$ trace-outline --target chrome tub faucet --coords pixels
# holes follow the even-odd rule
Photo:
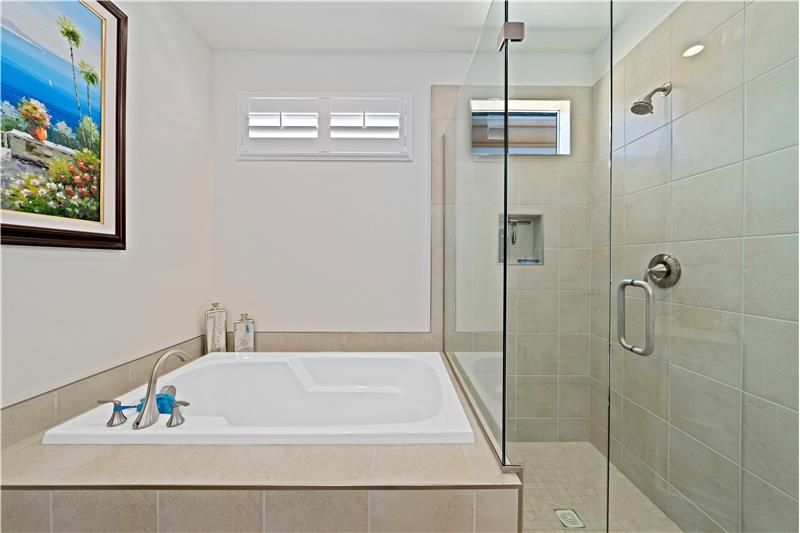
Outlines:
[[[163,354],[156,362],[151,373],[141,410],[133,424],[133,429],[142,429],[150,426],[156,423],[159,418],[159,412],[156,399],[157,381],[159,371],[161,366],[169,357],[174,356],[184,362],[188,361],[190,357],[185,351],[178,349],[172,349]]]

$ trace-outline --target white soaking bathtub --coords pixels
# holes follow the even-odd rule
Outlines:
[[[127,422],[111,429],[105,425],[111,414],[111,404],[102,405],[46,431],[43,444],[337,444],[466,443],[475,441],[471,428],[440,354],[426,353],[218,353],[205,356],[158,378],[158,389],[169,383],[177,388],[177,399],[191,402],[181,410],[186,419],[185,424],[172,428],[165,426],[170,415],[162,414],[157,424],[140,430],[131,429],[136,409],[126,410]],[[146,393],[144,385],[119,397],[125,405],[136,404]]]

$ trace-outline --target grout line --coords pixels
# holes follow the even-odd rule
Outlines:
[[[161,491],[157,490],[155,492],[155,496],[156,502],[155,500],[156,520],[156,532],[159,533],[161,529],[160,518],[160,495]]]
[[[262,491],[262,532],[266,533],[267,529],[267,491]]]

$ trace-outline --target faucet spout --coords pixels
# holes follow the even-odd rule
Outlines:
[[[184,350],[174,349],[166,352],[156,362],[151,373],[141,410],[133,424],[133,429],[142,429],[150,426],[156,423],[159,417],[159,413],[156,400],[157,381],[159,369],[165,361],[172,356],[174,356],[185,362],[189,360],[189,356]]]

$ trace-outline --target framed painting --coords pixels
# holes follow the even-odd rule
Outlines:
[[[5,2],[0,17],[0,164],[1,244],[117,249],[125,249],[125,110],[127,35],[127,16],[111,2],[100,0],[57,0],[30,2]]]

